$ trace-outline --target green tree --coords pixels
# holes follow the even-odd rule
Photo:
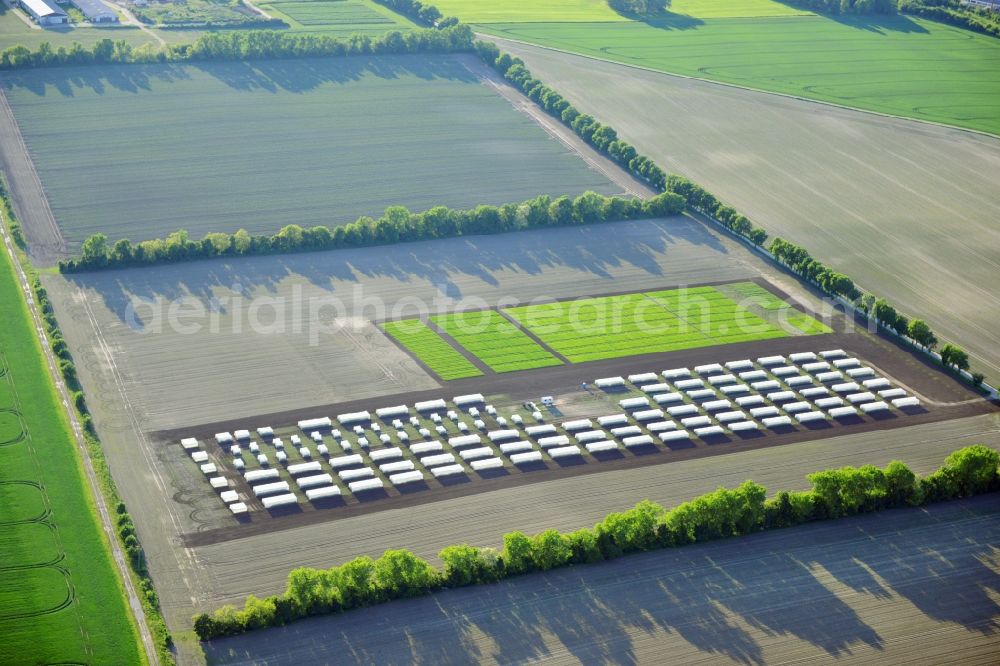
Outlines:
[[[930,349],[934,348],[938,341],[927,323],[920,319],[914,319],[909,323],[908,330],[908,335],[918,343]]]
[[[106,235],[102,233],[96,233],[85,239],[81,247],[81,260],[85,265],[99,267],[108,264],[108,240]]]
[[[505,571],[511,574],[521,574],[532,570],[533,564],[532,554],[533,549],[531,540],[522,532],[516,531],[504,535],[501,556],[504,565]]]
[[[387,550],[374,564],[372,571],[372,580],[375,587],[380,590],[383,597],[391,599],[408,597],[424,594],[439,584],[437,573],[429,563],[405,549]]]
[[[962,370],[968,370],[969,366],[969,358],[967,353],[957,346],[947,343],[940,351],[942,362],[947,365],[952,365]]]
[[[569,562],[573,554],[566,538],[558,531],[550,529],[535,536],[532,540],[532,560],[536,569],[544,571],[564,565]]]

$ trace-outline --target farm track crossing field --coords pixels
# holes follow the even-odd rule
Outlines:
[[[79,467],[75,443],[48,374],[6,251],[0,247],[0,312],[5,313],[0,331],[0,637],[0,663],[142,663],[143,658],[135,630]]]
[[[421,320],[412,319],[403,321],[387,322],[381,325],[382,329],[391,337],[401,344],[443,380],[448,380],[478,376],[483,373],[431,329]]]
[[[437,205],[461,207],[517,201],[543,194],[575,196],[589,189],[610,195],[621,190],[484,83],[475,71],[486,71],[472,57],[390,56],[175,65],[88,67],[12,72],[0,79],[66,240],[72,247],[94,232],[138,241],[185,229],[195,238],[213,231],[275,232],[286,224],[335,226],[396,204],[423,211]]]
[[[504,311],[549,346],[573,362],[581,362],[714,345],[786,337],[789,333],[751,312],[714,287],[694,287],[678,290],[671,290],[508,308]],[[831,330],[816,322],[811,330],[824,333]],[[816,321],[803,313],[806,321]]]
[[[698,0],[691,0],[665,16],[647,21],[568,20],[555,18],[527,22],[494,14],[477,19],[475,2],[465,18],[459,1],[454,2],[454,11],[481,32],[645,68],[819,100],[867,110],[959,126],[1000,134],[1000,40],[938,23],[905,16],[847,16],[793,15],[786,5],[768,2],[740,11],[719,8],[719,3],[709,3],[701,14]],[[766,14],[765,4],[774,9],[774,14]]]
[[[867,114],[651,72],[521,44],[502,42],[502,47],[525,60],[533,72],[561,92],[579,108],[612,125],[625,138],[668,169],[691,178],[763,226],[771,234],[807,246],[814,256],[896,305],[908,315],[926,319],[939,336],[962,345],[988,379],[1000,380],[1000,330],[994,325],[1000,310],[1000,294],[988,287],[994,281],[1000,259],[1000,187],[993,175],[1000,163],[1000,140],[960,131]]]
[[[479,358],[495,372],[504,372],[561,365],[561,361],[544,349],[495,310],[472,312],[433,316],[431,320],[466,349]]]

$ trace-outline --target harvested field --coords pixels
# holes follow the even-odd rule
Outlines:
[[[208,232],[246,230],[273,234],[286,224],[335,226],[398,204],[422,211],[441,204],[456,207],[508,203],[543,194],[575,196],[588,189],[608,194],[622,190],[500,95],[484,79],[487,70],[471,57],[429,56],[388,56],[167,65],[54,68],[5,73],[0,81],[70,250],[95,231],[135,241],[163,236],[182,228],[198,239]],[[33,243],[44,234],[25,217],[26,234]]]
[[[926,319],[939,335],[964,347],[988,378],[1000,380],[1000,334],[994,324],[1000,311],[1000,296],[988,288],[1000,267],[1000,188],[992,175],[1000,166],[1000,140],[669,76],[504,41],[502,47],[522,57],[537,75],[564,94],[581,109],[614,126],[622,136],[670,170],[692,178],[752,218],[772,234],[804,245],[819,259],[848,274],[910,315]]]
[[[1000,581],[997,544],[1000,537],[1000,498],[995,494],[918,509],[904,509],[695,546],[627,557],[616,561],[527,576],[494,585],[448,591],[427,598],[396,602],[346,614],[306,620],[290,626],[211,642],[206,647],[209,664],[327,662],[348,654],[358,662],[443,664],[545,662],[560,663],[720,663],[757,664],[850,659],[852,663],[991,664],[1000,648],[995,629],[1000,613],[995,597]]]

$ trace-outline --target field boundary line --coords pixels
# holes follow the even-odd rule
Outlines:
[[[58,368],[53,351],[49,343],[27,274],[18,257],[5,223],[0,220],[0,234],[6,251],[26,299],[26,303],[36,329],[48,371],[70,423],[93,500],[102,524],[119,576],[127,595],[129,604],[149,663],[158,666],[160,662],[145,613],[133,583],[132,573],[118,541],[105,498],[97,481],[95,469],[85,442],[82,427],[70,399],[68,390]]]
[[[491,368],[483,361],[462,345],[443,328],[431,319],[429,317],[424,324],[431,330],[468,360],[483,373],[484,377],[500,374]]]
[[[979,135],[1000,140],[1000,135],[981,130],[954,125],[938,121],[927,120],[850,106],[834,102],[809,98],[803,96],[757,88],[751,86],[719,81],[701,77],[670,72],[632,63],[625,63],[589,54],[585,54],[557,47],[542,45],[522,40],[499,36],[489,33],[475,32],[476,37],[482,39],[493,39],[580,57],[671,77],[764,94],[774,95],[798,101],[824,105],[834,108],[877,116],[884,118],[906,121]]]
[[[494,307],[498,314],[512,324],[530,338],[537,344],[563,363],[571,366],[573,362],[557,351],[548,345],[540,338],[514,318],[506,313],[503,308],[498,307]]]

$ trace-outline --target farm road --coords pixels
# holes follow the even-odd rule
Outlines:
[[[507,51],[524,59],[530,69],[582,110],[615,127],[621,136],[669,170],[693,178],[771,233],[805,245],[818,259],[849,275],[911,316],[925,318],[940,335],[961,345],[974,356],[974,365],[990,378],[1000,380],[1000,330],[994,325],[1000,312],[1000,294],[990,288],[1000,270],[1000,186],[994,176],[1000,166],[1000,140],[975,133],[678,77],[509,41],[491,38]]]
[[[449,591],[427,598],[392,603],[339,616],[311,619],[282,628],[216,641],[206,646],[209,664],[305,663],[449,664],[546,662],[600,664],[673,663],[723,663],[754,664],[848,660],[852,663],[993,664],[1000,648],[1000,549],[1000,494],[917,509],[905,509],[672,550],[637,555],[610,562],[528,576],[495,585]]]

